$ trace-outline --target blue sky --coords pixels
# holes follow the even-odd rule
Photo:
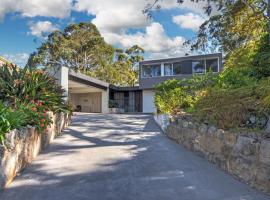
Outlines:
[[[190,50],[182,45],[184,41],[193,37],[199,26],[206,18],[202,8],[204,5],[186,1],[183,5],[179,6],[175,0],[161,0],[162,10],[153,13],[153,18],[149,19],[141,12],[147,2],[153,2],[153,0],[75,0],[0,0],[0,55],[22,66],[25,64],[30,53],[34,52],[41,43],[46,40],[46,35],[55,30],[61,30],[70,23],[74,23],[90,21],[96,25],[107,42],[118,47],[127,48],[135,44],[142,46],[146,52],[146,58],[181,56]]]

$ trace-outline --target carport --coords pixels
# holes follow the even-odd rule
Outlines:
[[[68,78],[68,98],[74,110],[78,109],[79,107],[81,112],[98,113],[107,113],[109,112],[108,108],[109,88],[109,83],[93,78],[83,74],[72,71],[69,71]]]

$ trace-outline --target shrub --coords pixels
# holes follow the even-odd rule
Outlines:
[[[181,81],[175,79],[171,79],[159,84],[155,87],[156,89],[155,100],[155,104],[158,110],[158,112],[171,114],[172,113],[178,109],[181,108],[189,107],[192,103],[192,96],[184,90],[184,87],[180,87]]]
[[[27,67],[20,69],[13,65],[6,65],[0,68],[0,99],[14,106],[18,102],[22,102],[26,105],[32,101],[42,101],[48,110],[54,111],[52,112],[68,111],[68,107],[63,99],[63,95],[64,91],[57,83],[55,79],[43,71],[41,70],[32,70]]]
[[[221,88],[238,88],[244,86],[253,85],[251,84],[256,84],[257,79],[251,76],[252,72],[253,71],[249,68],[248,67],[244,68],[240,68],[228,67],[229,68],[225,68],[224,71],[220,74],[217,82],[217,86]]]
[[[37,102],[32,101],[28,104],[24,104],[22,109],[22,112],[26,113],[27,117],[27,121],[29,125],[31,125],[35,126],[38,132],[40,133],[44,132],[47,128],[52,122],[48,115],[47,116],[47,111],[46,107],[42,101],[35,101]]]
[[[155,87],[156,89],[155,100],[155,104],[158,110],[158,112],[171,114],[176,111],[180,109],[185,109],[192,110],[193,104],[197,93],[200,89],[210,87],[216,85],[218,80],[218,75],[211,72],[209,72],[203,75],[195,75],[190,78],[186,79],[178,80],[174,79],[165,81],[159,84]]]
[[[193,114],[201,120],[204,120],[214,124],[221,128],[227,129],[231,128],[235,128],[245,124],[245,126],[256,128],[264,128],[264,123],[257,122],[252,125],[248,125],[244,123],[249,119],[251,115],[256,116],[257,119],[263,119],[264,122],[269,117],[270,111],[270,79],[268,78],[261,81],[257,82],[248,86],[244,86],[236,88],[209,88],[201,91],[197,94],[196,99],[194,103],[194,110]]]
[[[12,130],[16,128],[19,128],[26,125],[28,121],[28,117],[26,113],[22,111],[22,107],[20,106],[16,108],[18,109],[12,109],[12,108],[5,105],[1,102],[0,103],[0,142],[3,144],[5,138],[5,134]]]
[[[256,99],[253,88],[248,87],[243,87],[235,89],[222,89],[218,88],[218,89],[213,88],[206,90],[201,91],[197,98],[197,100],[195,104],[194,115],[198,117],[200,120],[204,120],[208,122],[216,125],[221,128],[227,129],[229,128],[238,127],[242,124],[246,122],[247,118],[249,117],[249,113],[256,112],[257,99]]]
[[[32,70],[27,67],[21,69],[13,65],[5,65],[0,68],[0,137],[0,141],[3,143],[6,134],[13,129],[29,124],[35,126],[39,133],[43,133],[52,122],[47,114],[47,111],[60,112],[71,112],[70,107],[65,103],[63,94],[64,90],[59,86],[54,78],[50,76],[42,70]]]

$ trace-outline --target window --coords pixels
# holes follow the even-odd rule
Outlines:
[[[145,77],[151,77],[151,66],[143,66],[142,69],[142,76]]]
[[[173,65],[171,63],[168,63],[164,64],[164,74],[165,76],[169,76],[173,75]]]
[[[180,63],[174,63],[173,66],[173,75],[177,75],[181,74],[181,70],[182,64]]]
[[[205,73],[205,60],[199,60],[197,61],[193,61],[192,63],[192,67],[193,73]]]
[[[142,67],[142,76],[145,77],[153,77],[160,76],[161,74],[161,66],[159,65],[145,65],[143,66]]]
[[[206,71],[209,72],[209,71],[214,72],[218,72],[218,59],[216,58],[214,59],[210,59],[206,60]]]
[[[155,65],[153,66],[152,67],[152,77],[159,76],[161,76],[161,66],[159,65]]]

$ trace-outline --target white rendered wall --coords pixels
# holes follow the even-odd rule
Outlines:
[[[68,78],[69,68],[67,67],[63,66],[58,68],[50,68],[46,70],[49,74],[57,79],[59,83],[65,91],[64,96],[65,94],[65,98],[67,101],[68,97],[68,84],[69,76]]]
[[[155,92],[152,90],[143,90],[143,113],[154,113],[156,112],[156,108],[154,102],[154,98]]]
[[[105,92],[103,89],[102,94],[102,105],[101,103],[102,107],[102,113],[109,113],[109,90],[108,88]]]

